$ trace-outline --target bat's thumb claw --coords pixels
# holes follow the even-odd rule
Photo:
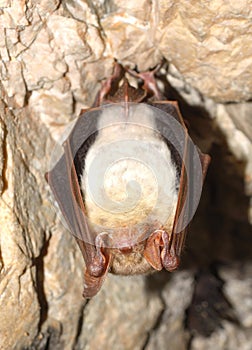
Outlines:
[[[177,255],[173,254],[170,252],[168,252],[164,249],[161,254],[161,258],[163,267],[168,271],[174,271],[179,266],[180,260],[179,262],[179,258]]]

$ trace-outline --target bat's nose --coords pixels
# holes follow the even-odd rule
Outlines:
[[[133,250],[131,246],[127,247],[123,247],[119,249],[121,253],[126,254],[130,254],[132,251]]]

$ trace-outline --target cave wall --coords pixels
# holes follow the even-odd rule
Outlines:
[[[252,209],[251,205],[252,185],[252,106],[251,9],[252,1],[162,1],[91,1],[23,0],[15,3],[8,0],[1,0],[0,5],[0,97],[0,223],[0,349],[7,349],[138,349],[167,349],[167,344],[174,349],[250,349],[252,338],[252,262]],[[80,109],[91,106],[103,80],[112,73],[114,59],[139,70],[147,70],[165,60],[160,83],[169,98],[178,100],[183,114],[188,121],[191,136],[201,150],[213,156],[199,209],[191,225],[180,269],[174,273],[162,273],[149,276],[121,277],[110,275],[100,293],[90,301],[82,299],[83,279],[83,261],[75,242],[60,219],[54,200],[44,177],[51,165],[51,155],[64,130],[78,116]]]

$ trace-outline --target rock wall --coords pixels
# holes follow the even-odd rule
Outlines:
[[[252,211],[251,207],[252,183],[252,123],[251,119],[252,77],[251,33],[252,27],[251,1],[162,1],[115,1],[25,0],[15,2],[0,0],[0,97],[0,224],[0,349],[149,349],[184,349],[250,349],[252,340],[252,262]],[[91,106],[102,80],[111,74],[115,57],[123,64],[146,71],[165,58],[166,62],[160,76],[160,83],[168,98],[179,100],[184,117],[189,121],[191,137],[203,151],[211,154],[212,160],[199,209],[191,225],[180,270],[172,274],[161,273],[150,276],[122,277],[110,275],[101,292],[91,301],[82,300],[83,263],[81,255],[73,238],[62,224],[43,175],[50,167],[52,150],[67,126],[78,116],[80,109]]]

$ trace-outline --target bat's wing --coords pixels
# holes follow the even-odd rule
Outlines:
[[[83,297],[88,298],[95,296],[100,289],[104,282],[108,272],[111,262],[111,255],[108,251],[107,255],[106,253],[101,254],[100,257],[98,255],[96,261],[94,262],[93,267],[96,267],[96,262],[98,262],[98,270],[100,270],[101,264],[100,265],[100,260],[99,258],[101,257],[103,261],[102,267],[103,269],[102,273],[95,277],[95,273],[90,273],[90,270],[86,268],[86,270],[84,276],[84,284]],[[83,250],[79,244],[81,251]]]
[[[184,128],[184,151],[182,164],[180,177],[180,181],[177,206],[172,233],[169,243],[170,248],[176,256],[180,257],[184,243],[188,226],[190,220],[192,208],[194,205],[195,188],[197,188],[196,192],[199,195],[198,200],[199,201],[204,179],[210,162],[210,156],[203,154],[193,143],[189,137],[187,129],[179,109],[177,102],[171,103],[175,106],[177,114],[176,118]],[[198,172],[196,172],[197,164],[193,163],[198,160],[198,167],[201,166]],[[187,225],[184,224],[188,220]]]
[[[75,136],[76,125],[73,132],[64,144],[64,153],[63,155],[53,169],[46,174],[46,178],[53,192],[58,204],[70,230],[76,239],[82,253],[86,266],[84,286],[84,296],[90,297],[96,294],[100,288],[108,271],[110,262],[110,256],[103,245],[96,246],[96,237],[94,237],[88,223],[88,219],[85,212],[85,208],[81,194],[77,175],[73,158],[75,151],[76,145],[71,141]]]
[[[178,266],[181,253],[185,240],[187,228],[191,218],[192,218],[193,207],[199,198],[199,197],[208,166],[210,161],[210,157],[200,152],[192,142],[189,137],[187,129],[179,110],[177,102],[169,101],[160,101],[152,104],[154,106],[166,112],[178,121],[183,128],[183,133],[178,137],[183,139],[183,147],[182,162],[176,154],[176,148],[175,151],[175,160],[180,166],[180,174],[178,199],[172,232],[169,238],[168,235],[164,230],[158,230],[151,235],[147,241],[145,249],[144,256],[154,269],[159,270],[163,267],[170,271],[175,270]],[[198,173],[195,169],[195,160],[198,165]]]

